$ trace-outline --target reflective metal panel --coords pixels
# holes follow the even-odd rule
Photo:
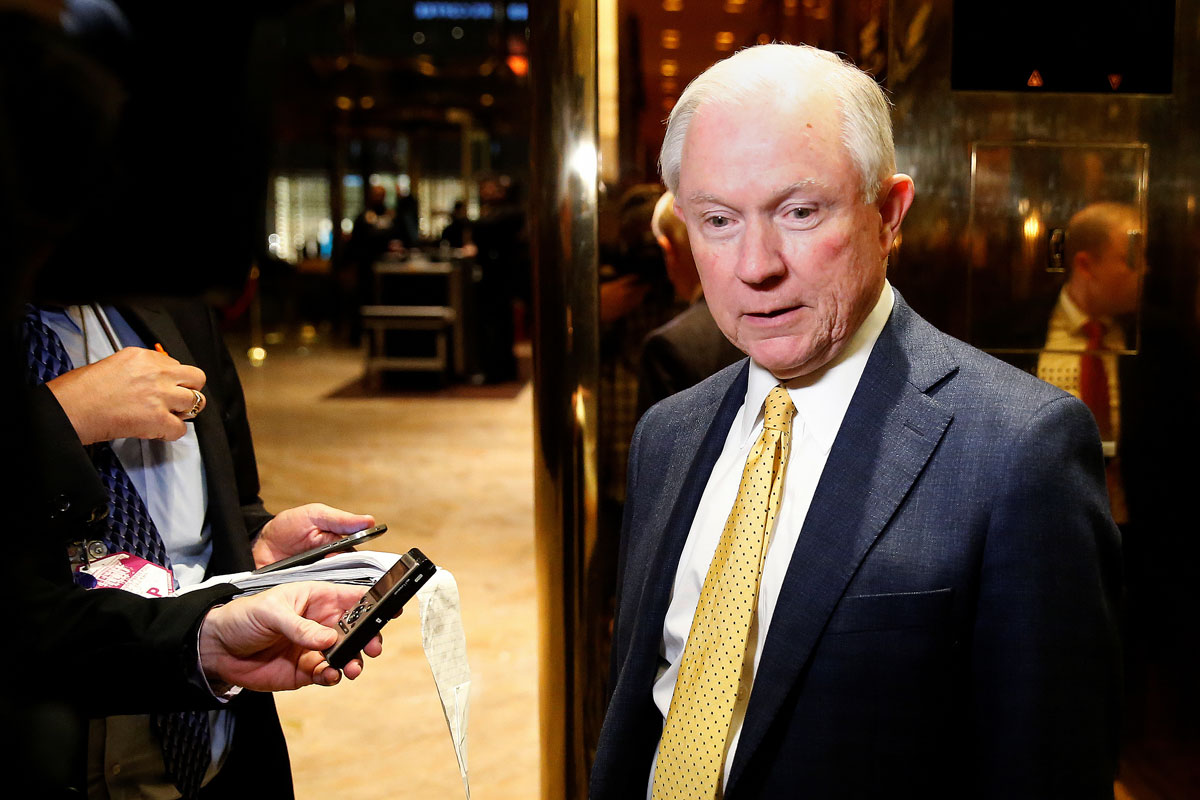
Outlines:
[[[542,765],[541,795],[545,800],[586,797],[589,708],[601,703],[606,671],[586,654],[586,642],[593,638],[587,624],[600,620],[584,578],[596,542],[597,485],[595,467],[597,355],[597,134],[596,20],[594,0],[551,0],[539,4],[531,18],[531,71],[534,107],[531,214],[534,281],[535,502],[540,631],[540,706]]]
[[[969,340],[990,353],[1009,353],[1041,350],[1043,341],[1026,341],[1012,322],[1014,318],[1051,305],[1068,278],[1069,265],[1063,263],[1068,222],[1080,210],[1097,203],[1119,203],[1137,209],[1139,242],[1129,252],[1138,253],[1146,218],[1146,193],[1149,147],[1141,143],[1117,144],[1034,142],[970,142],[970,187],[966,270],[969,289],[967,304]],[[1140,298],[1136,288],[1128,304],[1133,320],[1124,354],[1136,354]]]
[[[1062,146],[1146,144],[1152,154],[1146,175],[1147,249],[1152,270],[1145,283],[1146,300],[1169,307],[1171,315],[1195,321],[1197,300],[1197,258],[1200,242],[1194,200],[1200,188],[1200,150],[1190,146],[1200,128],[1200,62],[1190,57],[1200,40],[1197,24],[1200,1],[1179,1],[1174,92],[1170,95],[1045,94],[1001,92],[951,91],[951,0],[892,0],[887,85],[895,105],[894,119],[898,169],[915,178],[918,198],[905,221],[902,244],[891,265],[890,277],[917,309],[941,327],[969,339],[967,271],[962,266],[971,258],[969,228],[972,143],[1034,141]]]
[[[980,325],[979,305],[1028,297],[1066,277],[1051,260],[1050,233],[1084,205],[1099,201],[1131,202],[1142,209],[1143,224],[1128,245],[1142,264],[1139,337],[1120,358],[1109,386],[1119,408],[1120,430],[1108,453],[1109,493],[1123,537],[1125,588],[1126,705],[1121,779],[1134,797],[1192,796],[1200,753],[1200,694],[1195,689],[1200,663],[1200,627],[1177,622],[1200,617],[1200,545],[1192,496],[1200,483],[1199,360],[1195,343],[1200,320],[1200,228],[1196,200],[1200,187],[1200,58],[1200,0],[1180,0],[1175,4],[1174,59],[1171,94],[1043,93],[1031,82],[1027,92],[955,91],[951,88],[953,0],[892,0],[887,86],[892,95],[898,168],[914,177],[917,194],[889,268],[889,278],[917,311],[950,333],[999,352],[1005,359],[1044,374],[1040,359],[987,337],[1034,332],[1028,352],[1050,344],[1046,316],[1036,317],[1033,302],[997,315],[996,326]],[[1136,7],[1070,4],[1080,14],[1124,14],[1132,25],[1142,12]],[[987,14],[1013,14],[1006,4],[988,4]],[[989,30],[983,33],[1008,48],[1021,46]],[[1044,27],[1045,16],[1028,15],[1023,24]],[[1078,38],[1081,30],[1073,25],[1059,35]],[[1053,43],[1041,27],[1036,38]],[[1118,350],[1105,339],[1103,350]]]

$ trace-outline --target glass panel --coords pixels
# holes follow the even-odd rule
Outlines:
[[[331,253],[333,224],[331,218],[329,179],[324,174],[300,173],[280,173],[273,178],[268,214],[268,251],[285,262],[296,263],[307,258],[329,258]]]
[[[1137,352],[1145,240],[1147,144],[979,143],[971,144],[971,186],[968,243],[968,318],[971,343],[996,354],[1033,354],[1047,347],[1047,324],[1066,286],[1082,313],[1116,319],[1124,334],[1115,350],[1128,355]],[[1080,250],[1091,251],[1092,257],[1115,256],[1101,268],[1089,262],[1080,268]]]

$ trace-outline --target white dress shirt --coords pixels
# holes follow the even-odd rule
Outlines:
[[[1045,348],[1038,358],[1037,377],[1070,393],[1081,399],[1081,353],[1087,350],[1088,337],[1083,328],[1090,318],[1063,289],[1048,321]],[[1105,443],[1105,455],[1115,455],[1115,441],[1119,439],[1120,423],[1120,398],[1117,356],[1127,348],[1124,330],[1119,323],[1111,317],[1096,317],[1106,327],[1101,344],[1103,349],[1097,354],[1104,365],[1109,391],[1109,409],[1112,437],[1113,441]]]
[[[796,410],[792,425],[790,454],[784,478],[784,489],[774,531],[770,533],[760,585],[757,612],[750,629],[747,652],[754,652],[753,661],[743,669],[743,686],[735,703],[722,784],[728,779],[746,711],[749,693],[792,553],[830,451],[874,345],[894,306],[894,293],[886,281],[875,306],[838,358],[818,371],[785,383]],[[735,416],[721,452],[710,475],[682,551],[663,628],[658,675],[651,692],[665,723],[681,660],[704,580],[736,496],[746,460],[763,427],[763,407],[768,393],[781,381],[751,360],[745,401]],[[650,797],[654,769],[653,765],[646,795]]]

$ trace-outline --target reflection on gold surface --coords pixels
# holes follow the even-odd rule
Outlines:
[[[1023,231],[1027,243],[1036,242],[1040,235],[1042,226],[1036,209],[1026,217],[1023,224]]]
[[[534,454],[536,546],[539,599],[539,709],[542,757],[541,798],[570,800],[587,796],[587,773],[603,709],[606,661],[597,651],[597,622],[603,618],[588,573],[596,541],[595,394],[598,376],[597,159],[597,4],[592,0],[547,0],[531,27],[530,53],[537,59],[530,72],[533,88],[533,176],[530,202],[534,321]]]
[[[1055,298],[1068,272],[1063,262],[1064,231],[1071,216],[1100,197],[1145,209],[1148,146],[1141,143],[1062,143],[1046,141],[978,142],[971,144],[970,212],[963,253],[970,272],[967,312],[970,316],[968,337],[972,343],[995,352],[1029,349],[1032,345],[1012,339],[1012,321],[1022,318],[1022,310]],[[921,231],[920,246],[945,248],[934,235],[937,226],[947,224],[943,219]]]
[[[831,6],[832,0],[803,0],[804,11],[805,15],[815,20],[821,20],[828,19],[831,14]]]

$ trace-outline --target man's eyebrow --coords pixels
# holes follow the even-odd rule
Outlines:
[[[770,194],[770,205],[774,205],[798,191],[824,188],[825,184],[816,179],[807,178],[777,189]],[[719,197],[710,193],[698,190],[687,197],[687,203],[691,205],[712,203],[722,205],[728,204]]]
[[[699,191],[689,195],[687,198],[688,205],[714,203],[724,205],[724,201],[715,195],[705,192]]]
[[[798,181],[775,191],[771,196],[774,203],[782,200],[798,191],[824,188],[825,184],[813,178]]]

